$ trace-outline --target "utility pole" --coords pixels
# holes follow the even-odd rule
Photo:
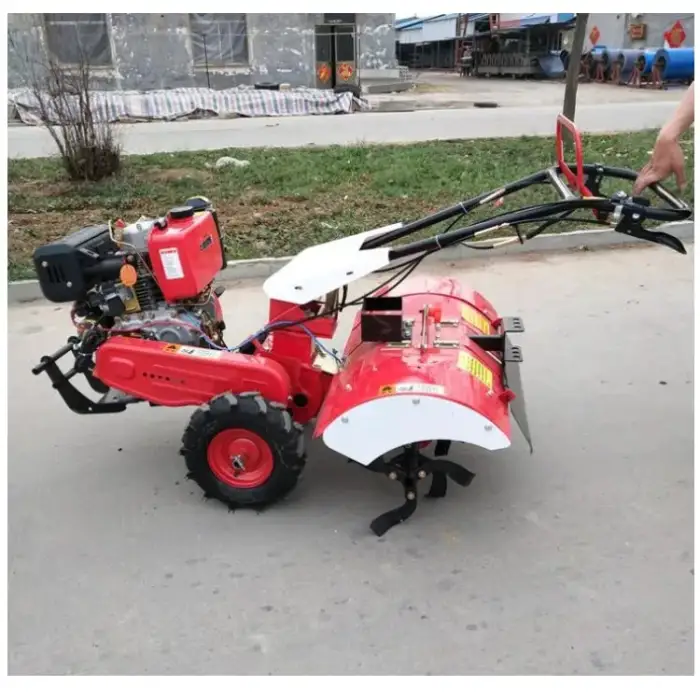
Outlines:
[[[563,109],[563,114],[573,122],[575,118],[578,80],[580,70],[581,58],[585,37],[589,14],[577,14],[566,77],[566,82]]]

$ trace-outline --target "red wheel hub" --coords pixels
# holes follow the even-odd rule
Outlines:
[[[259,487],[268,480],[273,471],[274,461],[272,450],[266,441],[256,433],[243,429],[226,429],[217,434],[210,443],[207,450],[207,457],[210,468],[218,480],[235,488],[249,489]]]

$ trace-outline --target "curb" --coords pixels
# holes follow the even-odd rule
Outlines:
[[[606,228],[555,234],[542,234],[537,238],[537,242],[529,245],[497,248],[493,250],[478,251],[461,246],[456,246],[433,254],[430,260],[443,262],[482,259],[495,256],[513,256],[542,253],[612,248],[620,246],[646,246],[655,245],[616,232],[612,229]],[[284,266],[293,256],[275,258],[265,258],[229,261],[226,269],[218,275],[217,280],[221,282],[231,282],[266,278]],[[8,304],[18,304],[44,300],[37,280],[25,280],[8,283]],[[659,227],[659,230],[667,230],[682,241],[688,243],[694,243],[694,221],[687,221]],[[490,244],[504,239],[489,239]]]

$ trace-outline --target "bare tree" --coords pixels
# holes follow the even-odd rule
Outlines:
[[[577,14],[568,66],[567,68],[565,92],[563,108],[563,115],[573,121],[575,117],[578,82],[580,71],[582,54],[589,14]]]
[[[39,122],[48,130],[58,149],[65,169],[71,179],[96,181],[112,175],[119,170],[121,149],[116,137],[114,128],[105,115],[100,115],[94,99],[93,77],[89,59],[86,53],[80,49],[78,63],[69,67],[63,66],[51,56],[45,56],[37,50],[37,45],[24,40],[27,35],[22,32],[8,32],[8,44],[28,91]]]

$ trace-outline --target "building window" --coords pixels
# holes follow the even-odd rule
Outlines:
[[[47,43],[50,55],[61,64],[70,65],[80,65],[83,61],[92,67],[112,67],[112,59],[106,14],[44,14],[44,20]]]
[[[248,51],[246,15],[242,14],[190,14],[190,23],[194,65],[198,67],[222,67],[242,65],[248,65]]]

